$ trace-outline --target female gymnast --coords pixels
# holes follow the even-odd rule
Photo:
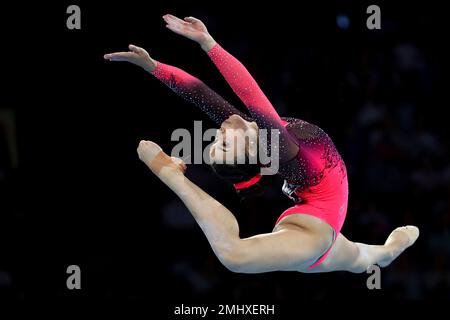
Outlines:
[[[198,79],[182,70],[155,60],[142,48],[130,44],[129,51],[106,54],[104,58],[111,61],[126,61],[142,67],[178,94],[199,107],[211,117],[220,127],[210,150],[212,165],[217,173],[232,182],[237,190],[251,187],[261,179],[260,164],[238,164],[238,159],[245,159],[257,152],[256,144],[259,129],[279,129],[279,173],[284,179],[283,192],[292,199],[295,204],[282,213],[278,219],[272,232],[240,239],[238,222],[229,210],[185,177],[186,166],[182,160],[168,156],[158,145],[150,141],[141,141],[137,150],[139,157],[185,204],[205,234],[215,254],[224,266],[233,272],[256,273],[275,271],[296,271],[308,273],[317,272],[346,271],[357,273],[365,272],[369,266],[376,264],[385,268],[419,237],[419,229],[414,226],[399,227],[390,234],[384,245],[371,245],[350,241],[340,233],[347,211],[348,185],[345,165],[329,136],[319,127],[298,119],[280,117],[248,71],[238,60],[216,43],[201,20],[191,17],[180,19],[170,14],[163,16],[167,28],[176,33],[197,42],[207,54],[236,94],[249,110],[250,117],[240,112]],[[223,164],[223,160],[232,151],[234,155],[234,164]],[[237,132],[232,136],[227,134],[228,129]],[[243,142],[244,137],[251,137]]]

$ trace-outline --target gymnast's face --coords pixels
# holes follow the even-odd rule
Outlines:
[[[220,129],[217,130],[216,138],[214,142],[211,146],[210,153],[211,163],[217,163],[234,164],[245,163],[246,155],[247,157],[256,156],[257,146],[258,127],[255,122],[251,122],[247,121],[238,115],[232,115],[222,123]]]

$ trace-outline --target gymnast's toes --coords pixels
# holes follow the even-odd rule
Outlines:
[[[148,164],[152,161],[159,152],[162,151],[161,147],[155,143],[151,141],[141,140],[137,149],[138,157],[139,155],[140,160]]]

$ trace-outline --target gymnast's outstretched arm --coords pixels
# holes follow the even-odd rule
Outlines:
[[[223,265],[233,272],[252,273],[257,273],[273,271],[297,271],[312,264],[324,251],[323,241],[317,235],[302,228],[294,226],[273,233],[263,234],[244,239],[239,238],[239,226],[234,216],[230,211],[184,176],[185,167],[180,159],[172,158],[165,154],[157,144],[149,141],[141,141],[138,148],[138,153],[140,158],[184,203],[195,219],[207,238],[214,252]]]
[[[282,120],[274,108],[257,83],[242,63],[224,49],[212,38],[203,22],[193,17],[188,17],[183,20],[169,14],[163,16],[168,28],[174,32],[197,42],[208,55],[219,70],[229,85],[247,107],[259,128],[268,129],[275,129],[279,130],[280,136],[280,162],[289,161],[297,155],[299,148],[297,144],[285,127]]]
[[[151,57],[145,49],[130,44],[128,52],[119,52],[107,54],[103,58],[113,61],[126,61],[132,63],[141,67],[145,70],[153,75],[181,97],[197,106],[209,116],[216,124],[220,126],[222,122],[235,113],[245,119],[249,117],[237,109],[229,103],[218,94],[197,78],[182,70],[176,67],[157,61]]]

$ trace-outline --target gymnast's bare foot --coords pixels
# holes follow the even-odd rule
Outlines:
[[[140,160],[144,162],[150,169],[156,175],[165,183],[174,182],[172,180],[180,177],[184,177],[184,173],[186,170],[186,165],[181,159],[169,156],[162,150],[160,146],[153,142],[149,141],[141,140],[137,149]]]
[[[393,261],[407,248],[414,244],[417,239],[419,235],[419,229],[415,226],[408,226],[400,227],[395,229],[389,236],[386,241],[384,246],[389,250],[387,257],[377,262],[380,267],[385,267],[389,265]]]

